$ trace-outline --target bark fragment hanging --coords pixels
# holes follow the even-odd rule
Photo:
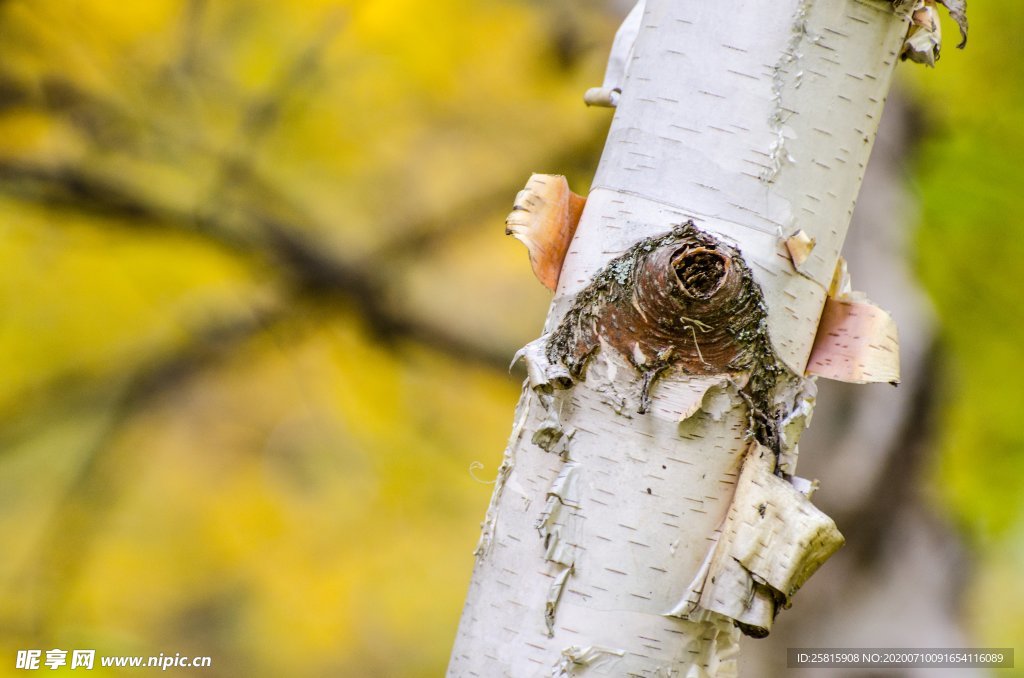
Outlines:
[[[605,342],[635,366],[642,379],[640,413],[646,412],[650,402],[650,390],[658,376],[674,368],[690,375],[706,375],[750,372],[751,376],[744,389],[756,407],[767,411],[768,395],[781,368],[768,339],[765,307],[761,292],[738,250],[702,231],[691,220],[664,235],[640,241],[597,273],[590,285],[578,294],[573,305],[546,343],[549,363],[565,365],[572,380],[583,380],[588,362]]]
[[[831,519],[811,504],[808,497],[790,482],[775,475],[776,457],[771,451],[753,443],[745,458],[732,502],[716,543],[679,604],[666,614],[686,618],[700,617],[703,611],[709,611],[729,617],[748,636],[767,637],[779,609],[788,608],[795,593],[825,561],[843,545],[844,539]],[[802,485],[811,490],[815,484],[804,481]]]
[[[506,219],[506,235],[512,235],[527,247],[532,267],[537,278],[550,290],[555,290],[565,256],[578,224],[586,199],[572,192],[565,177],[560,175],[533,174],[523,190],[517,194],[512,211]]]
[[[911,13],[911,23],[906,40],[900,55],[902,60],[910,60],[933,68],[936,61],[940,58],[941,44],[941,28],[937,9],[934,0],[922,0],[919,4]]]
[[[589,106],[617,108],[628,68],[633,56],[634,47],[645,10],[646,0],[639,0],[627,16],[616,33],[610,53],[602,86],[588,89],[584,95],[584,102]]]
[[[914,61],[932,67],[940,57],[942,37],[937,5],[941,4],[947,9],[951,17],[958,25],[962,39],[956,48],[962,49],[967,45],[968,25],[966,13],[966,0],[893,0],[897,9],[905,9],[909,6],[910,27],[901,54],[901,59]]]
[[[939,4],[945,6],[949,13],[951,18],[957,23],[961,36],[961,42],[957,44],[957,48],[962,49],[966,47],[968,35],[968,22],[966,12],[966,0],[938,0]]]
[[[809,375],[850,383],[885,383],[898,384],[900,379],[899,346],[897,326],[890,314],[867,299],[863,293],[852,291],[845,263],[840,258],[835,278],[824,306],[818,329],[805,372]]]

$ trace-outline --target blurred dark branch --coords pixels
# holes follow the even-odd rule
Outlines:
[[[159,397],[168,395],[231,355],[231,351],[263,329],[269,331],[292,319],[302,302],[297,299],[252,305],[248,312],[232,319],[220,319],[187,332],[188,341],[181,345],[157,351],[139,359],[123,361],[117,370],[100,374],[61,373],[9,399],[10,409],[0,413],[0,450],[8,453],[38,433],[38,429],[46,426],[54,419],[64,420],[79,417],[90,412],[110,409],[112,400],[132,403],[135,408],[142,410]]]
[[[240,130],[240,141],[248,147],[275,126],[280,119],[282,108],[294,91],[299,89],[320,71],[325,52],[344,24],[342,10],[334,10],[324,20],[319,35],[308,43],[306,47],[272,87],[249,106],[245,112]]]
[[[400,340],[418,342],[452,357],[496,369],[507,370],[509,358],[505,353],[473,342],[444,328],[411,318],[409,314],[392,312],[387,301],[389,293],[381,278],[368,274],[364,270],[342,266],[322,248],[306,238],[302,232],[288,225],[268,219],[261,219],[261,226],[268,239],[268,243],[295,287],[298,297],[329,305],[343,299],[347,304],[352,306],[367,325],[372,335],[393,349]]]
[[[75,167],[69,166],[52,166],[0,158],[0,193],[50,208],[72,211],[81,214],[134,222],[136,226],[159,225],[185,220],[186,216],[153,203],[115,183],[98,176],[91,175]],[[231,237],[232,247],[236,246]]]
[[[126,425],[175,390],[208,371],[238,357],[245,344],[262,332],[271,331],[289,317],[285,305],[275,305],[234,320],[217,324],[196,333],[186,345],[144,362],[125,381],[112,405],[105,400],[106,419],[84,454],[83,462],[61,498],[43,533],[37,553],[37,594],[40,598],[30,631],[42,639],[50,636],[53,618],[60,614],[60,606],[74,587],[82,568],[89,562],[88,552],[103,524],[146,461],[135,449],[117,445],[117,438]]]
[[[234,153],[199,147],[193,140],[179,138],[181,130],[164,130],[115,103],[57,77],[44,78],[37,91],[0,72],[0,109],[29,106],[66,117],[78,129],[103,145],[114,135],[125,144],[125,129],[144,128],[150,133],[210,156],[219,156],[220,170],[203,205],[217,205],[223,201],[223,193],[230,187],[241,184],[290,215],[289,220],[311,221],[301,207],[255,170],[251,161],[253,142],[248,133],[263,134],[278,120],[283,101],[294,89],[311,76],[338,25],[329,24],[322,38],[302,54],[277,84],[250,105],[240,127]],[[572,145],[560,145],[550,157],[537,159],[531,168],[524,169],[521,182],[465,197],[444,213],[428,215],[413,223],[400,225],[382,224],[380,232],[397,234],[370,253],[372,267],[401,258],[418,256],[480,226],[481,220],[494,213],[495,206],[506,205],[510,209],[515,194],[527,180],[530,171],[591,176],[607,132],[605,124],[595,124],[590,134]],[[183,214],[167,214],[145,199],[135,196],[113,182],[88,175],[77,169],[21,165],[0,159],[0,181],[22,182],[24,189],[43,190],[55,205],[77,206],[101,216],[132,218],[131,210],[136,210],[137,217],[181,223]],[[183,216],[198,229],[203,222],[224,220],[211,210]],[[241,235],[228,229],[216,229],[206,234],[216,239],[237,240]],[[589,111],[589,115],[600,116],[604,111]],[[0,192],[11,192],[0,185]],[[584,188],[574,185],[578,193]],[[206,0],[195,0],[201,6]]]
[[[27,105],[31,99],[31,95],[23,85],[15,79],[0,71],[0,113]],[[3,0],[0,0],[0,7],[2,7]]]
[[[179,54],[177,62],[177,69],[186,76],[193,76],[197,69],[201,40],[200,34],[203,19],[209,6],[208,0],[188,0],[183,9],[181,24],[181,40]]]
[[[328,15],[320,32],[285,70],[274,84],[245,107],[233,141],[229,146],[232,150],[222,154],[216,176],[211,181],[206,198],[201,204],[215,205],[221,202],[222,196],[241,180],[253,177],[253,159],[261,142],[280,120],[284,107],[291,96],[320,71],[324,55],[343,24],[341,10],[336,10]]]
[[[507,365],[507,356],[488,347],[474,343],[440,328],[409,317],[388,303],[388,291],[382,281],[362,267],[341,261],[328,250],[304,235],[301,227],[261,214],[244,214],[244,224],[233,225],[209,215],[202,217],[158,205],[112,182],[70,167],[54,168],[0,160],[0,192],[51,208],[112,218],[132,227],[161,227],[203,237],[235,252],[267,261],[289,293],[327,308],[340,304],[355,308],[376,339],[392,347],[403,340],[424,341],[434,348],[459,359],[501,369]]]
[[[370,256],[374,261],[385,262],[402,257],[419,256],[480,225],[483,218],[493,213],[495,206],[505,205],[510,212],[515,195],[526,183],[530,175],[525,171],[520,182],[513,186],[502,185],[487,193],[472,196],[447,213],[427,218],[419,223],[408,226],[390,240],[377,247]],[[550,157],[538,159],[532,171],[540,173],[552,173],[591,177],[594,172],[596,162],[608,133],[605,125],[594,125],[590,134],[577,143],[561,146]],[[497,236],[504,232],[504,223],[494,223],[493,231]],[[572,186],[578,192],[587,193],[581,186]]]

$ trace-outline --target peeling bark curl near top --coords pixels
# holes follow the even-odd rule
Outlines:
[[[584,198],[570,191],[566,178],[559,175],[533,174],[525,187],[516,197],[512,211],[506,219],[506,235],[510,235],[521,241],[527,248],[534,273],[540,282],[550,290],[555,290],[567,249],[575,232],[585,202]]]
[[[968,34],[968,22],[966,12],[966,0],[893,0],[894,6],[908,12],[911,22],[901,54],[901,59],[914,61],[933,68],[940,57],[942,41],[942,36],[937,6],[941,4],[947,9],[951,17],[958,25],[962,39],[957,45],[958,50],[966,47]]]

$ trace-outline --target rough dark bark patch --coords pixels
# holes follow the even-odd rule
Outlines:
[[[751,373],[743,393],[752,407],[752,429],[763,444],[777,450],[769,396],[782,369],[769,344],[763,294],[738,250],[701,231],[690,221],[664,235],[640,241],[600,271],[588,287],[581,291],[547,344],[547,359],[564,364],[574,379],[583,380],[589,359],[599,350],[602,341],[622,354],[639,372],[643,380],[640,413],[647,411],[649,392],[655,380],[670,367],[690,374]]]

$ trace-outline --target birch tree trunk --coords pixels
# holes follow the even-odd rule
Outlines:
[[[600,165],[574,236],[566,226],[579,204],[541,181],[517,201],[523,212],[555,211],[567,217],[530,222],[544,233],[525,234],[539,278],[558,284],[543,336],[522,351],[529,373],[478,547],[476,567],[449,666],[449,676],[735,676],[739,632],[762,637],[802,583],[842,543],[833,523],[808,502],[813,485],[796,477],[797,442],[814,406],[814,374],[860,382],[892,379],[894,338],[883,312],[851,294],[836,271],[841,247],[909,21],[885,0],[786,0],[782,2],[647,0],[621,86],[608,101],[618,105]],[[558,242],[572,241],[562,264]]]

